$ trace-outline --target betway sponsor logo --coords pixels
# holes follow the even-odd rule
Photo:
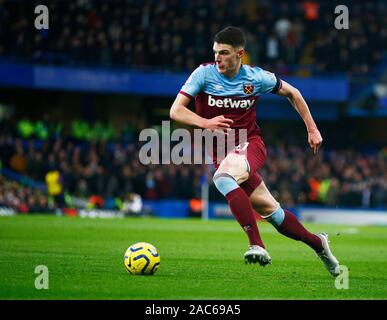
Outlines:
[[[238,100],[230,98],[215,98],[210,95],[208,97],[208,105],[211,106],[215,106],[221,108],[241,108],[248,109],[254,105],[255,100],[251,99],[247,99],[243,100],[242,99]]]

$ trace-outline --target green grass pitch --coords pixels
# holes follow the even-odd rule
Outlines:
[[[247,238],[234,220],[215,221],[158,219],[154,218],[98,219],[43,216],[0,217],[0,299],[198,299],[255,299],[387,299],[387,227],[356,227],[307,224],[312,232],[325,231],[330,234],[331,246],[339,261],[349,269],[349,289],[335,289],[335,280],[328,273],[311,249],[302,243],[284,237],[276,232],[272,226],[264,222],[259,223],[262,237],[273,260],[273,264],[265,268],[255,265],[244,265],[243,254],[247,248]],[[123,255],[130,244],[141,241],[150,242],[157,247],[161,256],[161,267],[154,276],[130,276],[123,266]],[[35,290],[35,268],[39,265],[46,265],[49,270],[49,290]]]

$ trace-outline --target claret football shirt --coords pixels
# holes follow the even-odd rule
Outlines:
[[[218,72],[215,63],[210,63],[199,66],[190,76],[181,89],[180,93],[191,98],[195,98],[196,113],[202,117],[209,119],[221,115],[234,121],[230,128],[237,129],[247,129],[248,137],[255,135],[261,135],[260,131],[256,123],[256,106],[261,94],[266,93],[276,93],[281,87],[281,80],[273,74],[258,67],[242,64],[238,74],[232,78],[228,78]]]

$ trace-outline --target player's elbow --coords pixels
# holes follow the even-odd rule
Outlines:
[[[288,98],[289,98],[293,99],[301,97],[301,92],[296,88],[292,87],[289,91]]]
[[[178,113],[175,107],[173,105],[170,109],[169,115],[171,117],[169,118],[176,121],[178,117]]]
[[[170,119],[175,120],[175,113],[172,109],[172,107],[169,112],[169,115]]]

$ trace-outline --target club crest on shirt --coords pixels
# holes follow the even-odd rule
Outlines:
[[[250,83],[251,84],[243,84],[243,89],[244,93],[248,95],[253,93],[254,89],[254,85]]]

